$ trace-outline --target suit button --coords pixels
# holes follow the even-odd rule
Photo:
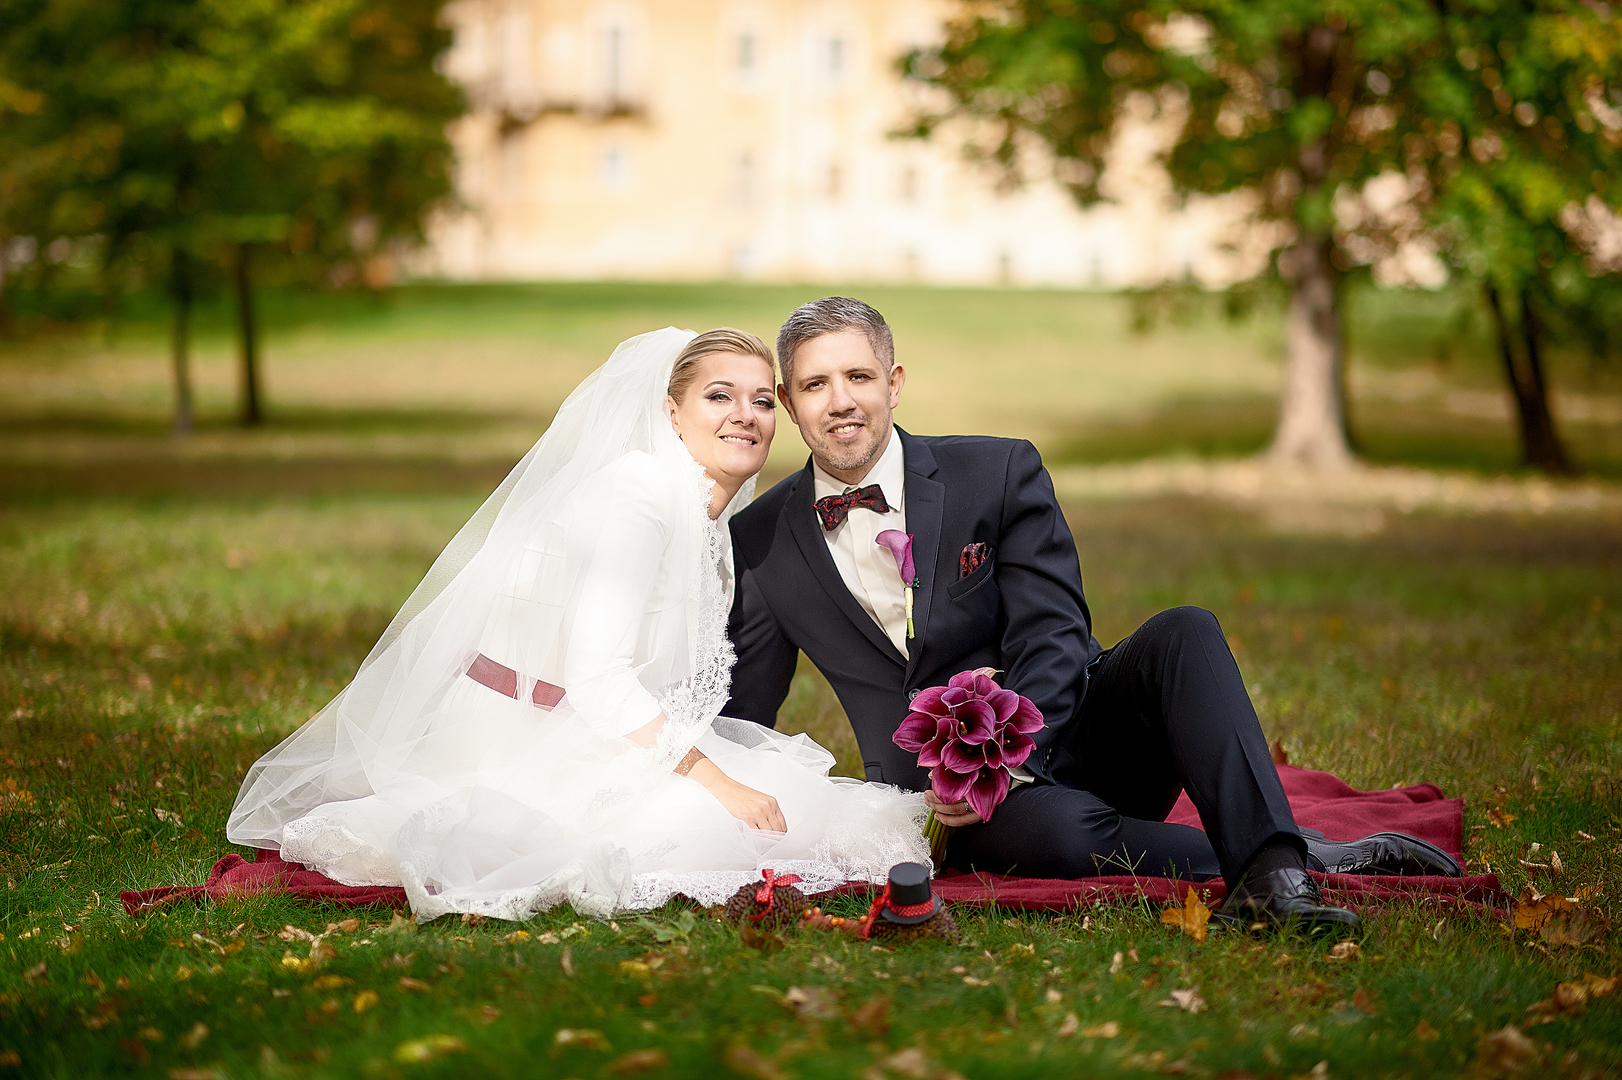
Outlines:
[[[922,691],[919,689],[915,688],[907,691],[909,703],[913,701]]]

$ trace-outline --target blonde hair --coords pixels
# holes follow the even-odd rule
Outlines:
[[[722,327],[701,333],[684,348],[675,360],[667,393],[679,406],[683,401],[686,393],[697,378],[702,361],[712,355],[727,353],[759,357],[775,372],[773,352],[758,336],[734,328]]]

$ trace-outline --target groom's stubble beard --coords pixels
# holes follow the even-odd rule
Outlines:
[[[887,444],[893,425],[893,416],[887,409],[881,418],[872,418],[863,413],[853,417],[843,417],[842,422],[860,418],[864,423],[864,430],[870,437],[859,444],[844,445],[833,442],[821,431],[816,432],[814,437],[805,437],[813,457],[823,470],[832,473],[846,473],[865,472],[878,458]],[[807,435],[802,428],[802,437]]]

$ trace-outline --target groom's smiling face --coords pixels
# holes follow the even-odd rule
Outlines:
[[[894,364],[887,372],[862,332],[849,330],[817,336],[798,345],[790,364],[791,386],[780,387],[778,394],[820,467],[846,484],[858,484],[884,450],[892,431],[892,415],[905,381],[903,368]]]

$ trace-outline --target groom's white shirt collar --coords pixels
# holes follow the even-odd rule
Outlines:
[[[877,483],[891,509],[885,515],[860,507],[852,509],[843,525],[822,534],[846,589],[905,657],[909,656],[905,615],[905,591],[892,555],[876,543],[878,533],[892,529],[906,532],[905,503],[905,462],[900,434],[892,427],[888,444],[865,476],[855,485],[847,485],[833,477],[813,461],[814,499],[841,494],[850,486],[863,487]]]

